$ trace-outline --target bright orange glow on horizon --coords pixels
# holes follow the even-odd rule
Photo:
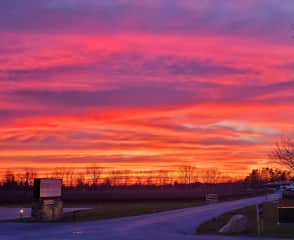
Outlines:
[[[117,1],[121,4],[96,4],[92,1],[59,2],[54,5],[29,0],[26,6],[14,6],[27,18],[23,23],[7,9],[0,10],[0,130],[0,170],[31,167],[41,170],[67,166],[81,168],[94,164],[99,166],[120,169],[167,169],[188,163],[198,168],[217,168],[226,176],[238,177],[246,175],[253,168],[273,166],[268,154],[276,141],[283,135],[294,136],[294,83],[293,79],[294,67],[293,57],[294,49],[289,23],[293,12],[291,0],[267,2],[260,0],[260,6],[252,1],[237,0],[229,6],[222,0],[223,11],[216,9],[212,1],[205,1],[202,8],[187,1],[178,1],[179,6],[167,4],[165,0],[153,1]],[[102,16],[93,15],[91,9],[107,13]],[[38,11],[39,22],[31,21]],[[276,27],[276,18],[281,19]],[[141,9],[153,9],[146,12]]]

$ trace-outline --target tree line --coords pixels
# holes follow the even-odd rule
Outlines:
[[[0,186],[5,187],[31,187],[35,178],[56,178],[63,179],[64,186],[71,187],[83,187],[88,186],[92,187],[103,186],[119,186],[142,185],[152,186],[165,185],[190,184],[201,182],[213,184],[233,181],[233,179],[229,177],[223,176],[219,170],[214,168],[206,169],[200,169],[190,165],[186,165],[180,166],[176,169],[172,170],[163,169],[147,170],[136,171],[132,170],[127,170],[111,169],[97,166],[96,164],[91,166],[82,168],[55,168],[45,172],[39,171],[33,168],[18,169],[17,171],[6,170],[2,172],[2,178],[0,175]]]
[[[39,177],[46,178],[56,178],[63,179],[64,186],[71,188],[82,188],[89,187],[93,188],[100,187],[123,186],[153,186],[176,185],[188,185],[198,183],[205,183],[212,184],[234,182],[244,182],[251,186],[255,186],[269,182],[282,181],[289,181],[292,177],[290,171],[283,171],[278,169],[266,168],[252,170],[249,175],[242,179],[235,179],[223,176],[219,170],[215,169],[201,169],[188,165],[181,166],[176,170],[166,170],[162,169],[156,170],[146,170],[138,171],[126,170],[108,169],[93,165],[94,166],[83,168],[57,168],[45,173],[39,172],[35,169],[22,169],[15,172],[8,170],[4,171],[3,175],[0,182],[0,187],[13,189],[24,188],[28,188],[32,187],[35,178]]]
[[[245,179],[245,182],[249,183],[252,186],[254,186],[267,183],[278,183],[276,184],[282,183],[280,184],[285,183],[291,180],[292,180],[293,177],[290,171],[277,169],[269,168],[263,168],[259,169],[253,169],[250,173]]]

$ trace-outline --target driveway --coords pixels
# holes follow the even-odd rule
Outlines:
[[[0,240],[33,240],[37,239],[48,240],[98,240],[191,240],[227,240],[236,239],[236,237],[199,236],[195,234],[195,229],[200,223],[229,211],[251,205],[267,201],[271,201],[280,197],[279,193],[266,196],[252,198],[195,207],[139,216],[120,218],[108,220],[74,223],[0,223]],[[246,237],[242,239],[255,239]]]
[[[20,208],[2,207],[0,207],[0,220],[8,220],[15,219],[19,218],[20,214],[19,213]],[[31,208],[21,208],[24,210],[23,217],[30,217],[31,215]],[[70,212],[80,210],[90,209],[88,208],[64,208],[64,212]],[[1,235],[1,230],[0,232]],[[1,229],[1,226],[0,228]]]

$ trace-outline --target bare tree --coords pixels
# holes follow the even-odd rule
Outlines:
[[[294,170],[294,141],[287,137],[283,138],[281,138],[276,144],[275,149],[271,152],[270,157],[277,163],[283,165],[287,167],[291,170]]]
[[[8,170],[7,170],[4,177],[5,180],[4,181],[5,184],[10,185],[15,184],[16,182],[16,177],[14,173]]]
[[[111,170],[109,173],[109,178],[111,182],[111,185],[114,186],[118,186],[122,184],[122,180],[121,182],[122,179],[123,171],[117,170],[113,169],[115,170]]]
[[[215,184],[218,183],[221,176],[221,172],[217,169],[213,168],[209,169],[208,168],[205,172],[204,170],[204,174],[202,178],[202,181],[205,183]]]
[[[99,167],[95,165],[94,165],[90,167],[88,167],[86,172],[87,174],[90,178],[90,182],[91,182],[93,186],[97,186],[99,183],[99,181],[101,177],[103,172],[103,168],[101,167]]]
[[[130,170],[123,170],[123,176],[122,174],[121,184],[124,186],[126,186],[130,184],[131,182],[131,177],[132,171]]]
[[[76,186],[79,188],[84,188],[86,184],[85,175],[86,174],[82,171],[78,171],[77,173],[76,171]]]
[[[74,183],[74,174],[75,174],[73,170],[74,169],[68,168],[70,169],[66,169],[64,172],[64,179],[65,183],[64,184],[70,187],[73,187]]]
[[[159,186],[160,185],[166,185],[170,183],[169,181],[169,177],[170,171],[166,169],[167,170],[161,169],[159,171],[158,169],[158,174],[157,178]]]
[[[146,174],[146,184],[150,186],[153,185],[154,185],[155,181],[154,182],[154,178],[156,178],[156,176],[154,176],[155,172],[154,170],[148,170]]]
[[[179,177],[181,182],[183,182],[185,184],[192,184],[196,177],[196,167],[195,167],[191,165],[187,164],[188,165],[184,165],[179,168],[179,172],[180,176]]]
[[[34,169],[30,168],[28,168],[24,170],[23,176],[25,183],[25,185],[30,186],[32,186],[35,178],[37,177],[37,173]]]
[[[52,173],[53,177],[56,178],[64,179],[65,173],[65,169],[61,167],[56,167]]]

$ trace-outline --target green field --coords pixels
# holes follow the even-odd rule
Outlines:
[[[294,238],[294,225],[284,224],[277,225],[278,217],[277,206],[280,204],[294,205],[294,200],[290,201],[285,201],[278,203],[270,202],[264,204],[264,231],[261,237],[273,237],[290,238]],[[208,221],[200,225],[197,230],[197,234],[219,234],[218,231],[222,226],[226,224],[233,215],[238,214],[242,214],[248,217],[250,222],[250,227],[248,233],[246,233],[246,236],[258,236],[257,228],[256,205],[240,209],[230,212],[224,214],[214,219]]]

